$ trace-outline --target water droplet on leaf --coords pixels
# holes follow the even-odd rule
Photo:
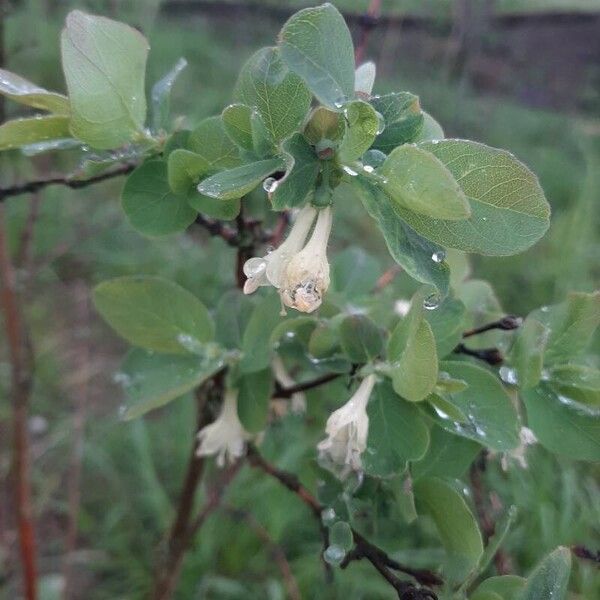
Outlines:
[[[441,297],[438,292],[434,292],[429,295],[423,300],[423,307],[427,310],[435,310],[439,306],[441,301]]]
[[[264,180],[262,185],[264,190],[268,193],[271,193],[275,191],[278,185],[278,180],[273,177],[269,177]]]
[[[443,262],[445,259],[446,255],[444,251],[440,250],[433,253],[431,258],[434,262],[439,263]]]

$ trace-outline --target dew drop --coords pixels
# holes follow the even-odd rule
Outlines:
[[[264,190],[268,193],[271,193],[275,191],[278,185],[278,180],[273,177],[269,177],[264,180],[262,185]]]
[[[330,545],[325,551],[323,555],[325,561],[329,564],[336,566],[340,564],[346,554],[345,550],[341,547],[336,545]]]
[[[125,405],[120,405],[118,409],[118,415],[119,419],[124,420],[127,412],[127,406]]]
[[[192,353],[201,353],[204,348],[201,342],[192,336],[191,335],[182,333],[177,335],[177,342],[186,350]]]
[[[382,133],[384,131],[385,127],[385,120],[382,114],[376,111],[377,119],[378,120],[376,134],[378,135]]]
[[[322,511],[321,516],[321,517],[323,524],[328,526],[332,524],[335,520],[337,516],[335,510],[332,508],[327,508]]]
[[[431,259],[436,263],[440,263],[444,261],[446,256],[445,252],[441,250],[433,253]]]
[[[518,382],[517,374],[515,369],[506,366],[502,366],[499,370],[499,375],[502,381],[508,384],[512,385],[516,385]]]
[[[364,171],[368,173],[373,173],[374,169],[374,167],[370,165],[365,165],[363,168]]]
[[[358,175],[358,173],[349,167],[345,165],[343,167],[343,171],[347,174],[353,177]]]
[[[243,268],[244,275],[249,278],[253,278],[258,276],[266,270],[267,262],[264,258],[255,257],[246,261]]]
[[[438,292],[434,292],[429,295],[423,300],[423,307],[427,310],[433,310],[437,309],[440,304],[441,300],[440,294]]]

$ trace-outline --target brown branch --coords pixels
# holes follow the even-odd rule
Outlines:
[[[5,188],[0,188],[0,202],[3,202],[6,198],[23,194],[37,192],[49,186],[54,186],[58,185],[74,189],[80,189],[101,182],[126,175],[133,171],[137,165],[130,163],[126,163],[112,170],[87,179],[75,179],[70,176],[57,176],[31,181]]]
[[[581,545],[575,545],[570,548],[572,553],[577,557],[583,559],[591,561],[596,564],[597,567],[600,567],[600,550],[595,551]]]
[[[27,426],[29,401],[32,384],[31,372],[32,354],[27,331],[20,308],[21,304],[16,285],[15,271],[9,253],[6,235],[6,229],[3,206],[0,206],[0,303],[4,318],[4,325],[11,363],[11,388],[14,423],[13,460],[15,483],[14,488],[19,537],[26,600],[35,600],[37,596],[37,577],[35,541],[29,467],[29,443]]]
[[[371,0],[370,4],[365,15],[360,25],[360,29],[359,40],[355,48],[355,64],[358,65],[363,61],[371,31],[378,25],[381,14],[381,0]]]
[[[477,350],[468,348],[464,344],[460,343],[454,348],[453,353],[462,354],[474,357],[487,363],[492,366],[500,365],[504,361],[504,357],[498,348],[490,348]]]
[[[507,331],[516,329],[520,327],[522,323],[522,318],[514,315],[508,315],[496,321],[465,331],[461,337],[466,338],[492,330],[502,330]]]
[[[226,513],[234,519],[243,521],[268,548],[281,573],[288,595],[291,600],[301,600],[302,596],[288,560],[282,547],[274,541],[267,530],[250,512],[239,509],[232,506],[225,507]]]
[[[386,287],[391,284],[397,275],[402,272],[402,268],[398,265],[394,265],[386,270],[378,279],[375,285],[375,291],[378,292],[382,290]]]
[[[301,382],[292,386],[286,387],[281,386],[279,382],[275,381],[275,389],[272,396],[274,398],[289,398],[294,394],[316,388],[336,379],[343,375],[340,373],[329,373],[306,382]]]
[[[346,566],[353,560],[366,558],[396,591],[400,600],[436,600],[437,596],[434,592],[426,588],[420,588],[409,582],[399,579],[390,569],[394,569],[412,576],[419,584],[428,585],[437,585],[442,583],[441,579],[431,571],[425,570],[418,570],[407,567],[390,558],[384,551],[365,539],[360,533],[352,529],[353,536],[356,547],[349,553],[350,557],[344,560],[342,564]],[[325,547],[329,546],[329,538],[328,529],[322,523],[321,514],[325,507],[321,505],[308,489],[303,486],[296,475],[279,469],[267,461],[252,445],[248,447],[248,461],[254,467],[260,469],[278,481],[302,500],[310,509],[319,524]]]

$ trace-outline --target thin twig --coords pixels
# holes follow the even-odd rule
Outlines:
[[[474,357],[487,363],[492,366],[496,366],[502,364],[504,360],[504,357],[498,348],[489,348],[477,350],[478,349],[471,349],[460,343],[454,348],[453,352],[459,354],[463,354]]]
[[[87,179],[75,179],[71,176],[64,176],[60,175],[31,181],[5,188],[0,188],[0,202],[2,202],[7,198],[24,194],[37,192],[47,187],[59,185],[73,189],[77,189],[84,188],[97,183],[126,175],[133,171],[137,165],[132,163],[126,163],[112,170]]]
[[[576,557],[583,559],[588,560],[596,564],[597,567],[600,567],[600,550],[592,550],[584,546],[580,545],[575,545],[570,547],[572,552]]]
[[[472,329],[464,332],[462,336],[463,338],[467,338],[476,335],[492,330],[502,330],[507,331],[516,329],[520,327],[522,323],[522,318],[514,315],[508,315],[497,320]]]
[[[306,382],[301,382],[292,386],[286,387],[281,386],[277,381],[275,384],[275,389],[273,393],[273,398],[288,398],[297,393],[306,391],[326,384],[338,378],[343,374],[340,373],[329,373]]]
[[[368,43],[369,36],[371,32],[378,24],[381,13],[381,0],[371,0],[370,4],[360,24],[360,29],[359,40],[355,48],[355,62],[358,66],[362,61],[364,57]]]
[[[365,557],[396,591],[402,600],[423,600],[428,599],[435,600],[437,597],[433,591],[425,588],[420,588],[409,582],[401,580],[389,569],[394,569],[405,573],[424,585],[442,584],[442,580],[431,571],[408,568],[393,560],[382,550],[367,540],[359,533],[353,529],[353,535],[356,547],[350,554],[354,555],[347,562]],[[319,524],[325,547],[329,546],[329,538],[328,529],[322,523],[321,515],[325,507],[321,505],[308,489],[303,486],[296,475],[279,469],[267,461],[252,445],[248,447],[248,461],[254,467],[260,469],[278,481],[302,500],[310,509]]]

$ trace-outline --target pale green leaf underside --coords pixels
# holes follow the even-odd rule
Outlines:
[[[0,126],[0,150],[5,150],[17,148],[27,145],[50,140],[62,139],[70,137],[69,122],[69,117],[49,115],[27,118],[10,120]]]
[[[337,109],[354,95],[354,81],[355,73],[354,50],[351,36],[344,19],[336,8],[329,3],[318,7],[301,10],[290,18],[281,30],[279,37],[279,46],[282,56],[289,68],[305,80],[316,97],[324,104]]]
[[[147,41],[139,32],[124,24],[106,18],[89,15],[79,11],[69,13],[61,39],[62,62],[68,89],[72,113],[71,130],[74,136],[93,147],[103,149],[118,147],[131,139],[142,130],[146,118],[145,79],[146,60],[149,47]]]
[[[516,600],[565,600],[568,594],[567,590],[571,568],[571,552],[569,548],[563,547],[559,547],[541,561],[527,579],[524,587],[520,593],[516,596]]]
[[[450,221],[421,215],[401,207],[396,207],[397,213],[420,234],[442,245],[468,252],[490,255],[509,255],[523,251],[539,240],[548,228],[550,211],[536,176],[510,153],[473,142],[461,140],[442,140],[435,142],[426,142],[418,146],[435,155],[450,171],[462,188],[470,203],[472,214],[470,218],[462,221]]]
[[[16,74],[0,68],[0,94],[5,96],[21,104],[48,111],[55,114],[66,115],[70,114],[70,106],[69,99],[64,95],[46,90],[37,86],[31,82]]]

